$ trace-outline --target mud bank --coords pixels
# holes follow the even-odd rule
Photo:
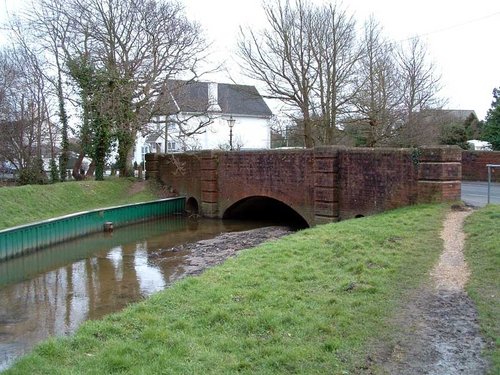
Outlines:
[[[169,260],[166,256],[173,252],[185,257],[183,272],[179,272],[172,277],[170,281],[174,281],[186,276],[195,275],[199,274],[206,269],[222,263],[228,258],[236,255],[238,251],[254,247],[264,242],[270,241],[294,233],[290,228],[278,226],[272,226],[245,231],[235,232],[223,233],[211,239],[190,243],[184,244],[167,249],[163,249],[153,254],[152,257],[154,261],[160,263]]]

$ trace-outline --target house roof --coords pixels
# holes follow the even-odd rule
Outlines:
[[[476,120],[477,116],[474,110],[467,110],[445,109],[433,109],[431,110],[427,110],[422,113],[424,118],[431,119],[432,121],[441,120],[464,122],[468,119],[470,115],[473,115]]]
[[[446,113],[447,113],[458,120],[460,120],[464,121],[468,119],[471,114],[477,119],[477,116],[474,110],[441,110]]]
[[[191,81],[172,80],[168,82],[166,91],[164,92],[160,111],[165,111],[170,113],[185,112],[195,113],[214,112],[218,112],[222,114],[242,115],[260,117],[269,117],[273,114],[262,97],[254,86],[232,84]],[[214,98],[209,97],[210,90],[214,90],[218,90],[213,94]],[[220,111],[213,106],[212,100],[216,101]]]
[[[148,143],[153,143],[157,142],[158,138],[162,136],[163,134],[163,132],[161,131],[154,131],[146,136],[145,142]]]

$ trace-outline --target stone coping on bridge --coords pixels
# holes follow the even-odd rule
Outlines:
[[[170,190],[199,202],[201,215],[223,218],[228,209],[251,197],[263,197],[283,203],[302,217],[310,225],[367,215],[402,206],[419,203],[460,200],[461,163],[462,153],[458,147],[424,147],[411,149],[397,148],[350,148],[342,146],[323,146],[310,149],[291,149],[236,151],[204,151],[179,154],[146,154],[146,178],[158,180]]]

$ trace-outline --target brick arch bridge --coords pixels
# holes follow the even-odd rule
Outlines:
[[[302,217],[309,226],[364,215],[368,215],[403,206],[422,203],[461,200],[461,150],[457,147],[449,147],[409,149],[382,149],[327,147],[319,147],[311,149],[246,151],[238,152],[207,151],[179,154],[146,154],[146,179],[157,179],[172,193],[183,195],[200,207],[200,214],[207,217],[222,218],[229,208],[253,197],[264,197],[282,203]]]

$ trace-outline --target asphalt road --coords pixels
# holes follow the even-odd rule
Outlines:
[[[462,191],[461,196],[463,201],[467,204],[474,206],[481,207],[487,205],[488,186],[488,182],[478,182],[462,181]],[[491,183],[490,190],[490,204],[500,204],[500,183]]]

